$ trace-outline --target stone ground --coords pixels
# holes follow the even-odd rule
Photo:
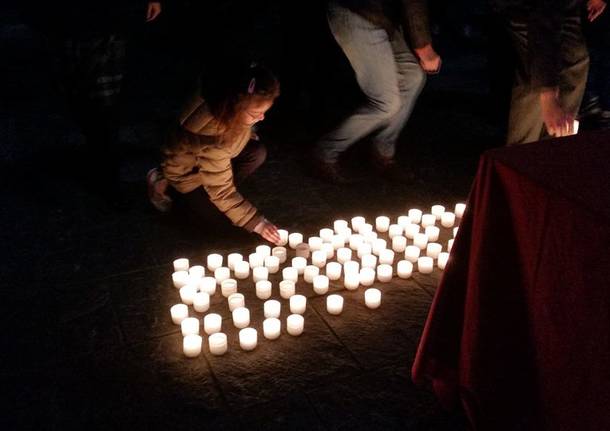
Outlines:
[[[241,352],[227,308],[217,293],[211,309],[222,314],[230,346],[227,355],[215,358],[206,350],[197,360],[182,357],[180,329],[171,323],[169,308],[180,299],[170,280],[173,258],[184,256],[199,264],[209,252],[250,251],[260,242],[256,237],[224,227],[186,226],[174,217],[157,214],[147,202],[144,179],[146,171],[155,164],[156,141],[160,120],[175,107],[167,96],[176,86],[149,87],[155,75],[173,71],[169,60],[141,74],[141,81],[132,79],[122,135],[125,151],[122,181],[130,205],[124,210],[113,209],[69,174],[75,151],[83,146],[81,134],[62,112],[48,87],[40,41],[10,13],[3,15],[2,42],[6,52],[2,79],[7,85],[7,103],[1,107],[2,173],[0,188],[5,204],[0,207],[3,250],[1,301],[3,328],[0,383],[5,401],[1,429],[69,429],[82,426],[107,429],[133,427],[184,429],[198,427],[222,429],[364,429],[465,430],[462,416],[442,411],[429,388],[415,387],[410,380],[410,367],[440,273],[377,285],[384,293],[382,306],[374,312],[363,307],[363,291],[341,291],[346,301],[344,314],[330,317],[324,310],[324,297],[317,297],[303,281],[297,289],[309,297],[304,334],[296,339],[284,333],[277,341],[260,340],[255,352]],[[310,177],[305,168],[306,150],[319,134],[322,122],[346,107],[329,94],[314,103],[306,100],[296,107],[279,104],[261,131],[269,147],[269,161],[244,185],[243,192],[278,226],[310,235],[338,219],[360,214],[370,219],[380,214],[396,217],[411,207],[428,208],[437,202],[451,206],[466,199],[481,150],[502,144],[501,131],[488,112],[495,102],[488,93],[483,48],[477,44],[456,47],[446,42],[443,73],[431,78],[400,141],[399,161],[418,165],[419,183],[411,186],[388,183],[371,173],[360,148],[351,153],[348,164],[361,181],[351,186],[331,186]],[[261,307],[250,285],[242,286],[257,329],[262,332]],[[332,85],[344,83],[343,94],[353,90],[353,77],[329,74]],[[103,168],[90,161],[102,176]]]

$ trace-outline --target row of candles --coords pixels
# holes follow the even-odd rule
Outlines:
[[[320,229],[320,237],[311,237],[304,244],[302,234],[280,230],[281,245],[274,248],[264,245],[258,246],[246,261],[240,253],[230,253],[227,258],[227,266],[223,267],[223,255],[209,254],[205,263],[215,277],[205,277],[205,268],[199,265],[191,266],[188,259],[182,258],[174,260],[173,284],[178,288],[183,303],[174,305],[170,311],[175,324],[180,324],[183,336],[183,350],[186,357],[194,357],[200,355],[203,339],[199,334],[199,319],[188,316],[188,305],[193,305],[194,311],[207,312],[210,305],[210,296],[216,292],[216,286],[220,284],[222,296],[227,297],[234,324],[239,330],[239,342],[243,350],[253,350],[257,344],[257,330],[250,327],[250,312],[245,306],[244,296],[237,292],[237,279],[249,278],[251,268],[257,297],[265,301],[263,331],[265,338],[272,340],[279,337],[281,326],[279,318],[281,306],[280,301],[270,300],[272,285],[268,278],[269,274],[277,273],[287,258],[286,245],[295,250],[296,256],[291,261],[292,266],[283,269],[279,289],[280,297],[289,300],[291,314],[286,320],[287,333],[298,337],[303,331],[307,297],[296,294],[296,283],[300,274],[307,283],[312,283],[314,292],[321,295],[328,292],[330,280],[339,280],[343,271],[345,289],[356,290],[360,285],[371,286],[375,281],[388,282],[392,279],[395,253],[404,253],[405,259],[397,262],[396,273],[400,278],[410,278],[416,262],[418,272],[425,274],[432,273],[435,258],[439,268],[444,269],[449,256],[449,252],[442,252],[442,245],[433,241],[438,240],[440,229],[434,225],[439,219],[443,227],[452,228],[457,217],[462,218],[465,204],[457,204],[453,214],[440,205],[433,206],[430,214],[423,214],[420,210],[412,209],[407,216],[399,217],[396,224],[391,224],[388,217],[382,216],[375,218],[375,229],[362,217],[351,218],[351,230],[346,220],[336,220],[332,229]],[[203,318],[204,332],[209,335],[208,341],[210,352],[215,355],[223,355],[227,350],[227,336],[221,332],[222,319],[219,314],[211,313]],[[343,297],[335,294],[327,296],[326,307],[329,314],[339,315],[343,308]],[[379,307],[382,293],[377,289],[370,288],[365,291],[365,305],[372,309]],[[392,242],[392,249],[388,249],[386,240],[379,238],[377,233],[387,233]],[[360,263],[351,259],[354,250],[360,259]],[[319,274],[321,268],[326,268],[326,275]],[[413,245],[407,246],[407,239],[413,239]],[[447,245],[450,252],[453,242],[452,238]],[[336,255],[337,262],[326,262]],[[306,264],[311,252],[312,265]],[[454,238],[458,230],[456,226],[453,230]],[[421,234],[419,222],[425,230]],[[426,256],[419,256],[425,248]],[[236,279],[229,277],[232,270]]]

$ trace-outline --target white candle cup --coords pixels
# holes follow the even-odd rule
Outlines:
[[[280,246],[285,246],[288,242],[288,236],[289,234],[287,230],[282,229],[278,229],[278,234],[280,238],[280,240],[278,244]]]
[[[433,272],[433,267],[434,263],[433,258],[426,256],[424,256],[419,258],[417,263],[418,265],[418,271],[423,274],[429,274]]]
[[[205,269],[203,266],[199,265],[195,265],[195,266],[190,267],[188,271],[189,274],[191,279],[201,279],[205,274]]]
[[[421,252],[421,250],[419,247],[412,245],[406,247],[405,252],[405,259],[410,262],[415,263],[419,257]]]
[[[228,278],[221,283],[221,293],[224,297],[228,298],[231,294],[237,293],[237,281],[233,279]]]
[[[368,223],[365,223],[361,225],[359,229],[359,232],[361,235],[365,235],[373,231],[373,225]]]
[[[451,252],[454,242],[454,239],[450,239],[449,241],[448,239],[447,251],[450,252]]]
[[[250,268],[254,269],[254,268],[263,266],[264,262],[264,257],[258,253],[257,252],[249,254],[248,259],[248,260]]]
[[[416,234],[420,232],[420,226],[417,224],[410,224],[405,227],[405,236],[409,239],[413,239],[415,234]]]
[[[392,250],[398,253],[403,253],[405,250],[407,243],[407,238],[403,236],[394,236],[392,239]]]
[[[292,314],[287,317],[287,326],[286,324],[288,334],[292,336],[298,336],[302,334],[304,329],[304,317],[299,314]]]
[[[287,257],[287,250],[286,248],[282,246],[277,246],[279,247],[274,247],[272,250],[272,256],[274,256],[278,258],[279,259],[279,263],[282,264],[286,261]]]
[[[200,280],[199,285],[199,290],[202,292],[206,293],[211,296],[216,292],[216,287],[217,285],[215,277],[211,277],[207,276],[209,277],[204,277]]]
[[[411,277],[413,270],[413,263],[407,260],[402,260],[398,262],[397,267],[397,276],[403,279],[406,279]]]
[[[327,254],[326,255],[327,260],[333,258],[334,254],[334,247],[329,243],[323,243],[322,248],[321,246],[321,251],[323,251]]]
[[[184,319],[183,319],[181,323],[181,331],[183,336],[185,336],[193,334],[199,334],[199,319],[192,317],[188,317]]]
[[[202,313],[208,311],[210,304],[210,297],[208,293],[203,292],[199,292],[195,294],[193,301],[193,307],[196,312]]]
[[[409,209],[408,213],[408,217],[410,218],[412,223],[417,224],[419,224],[421,220],[422,216],[422,211],[418,209]]]
[[[189,260],[190,259],[184,258],[178,258],[173,261],[174,272],[184,271],[188,271],[189,267],[190,267]]]
[[[312,262],[316,267],[321,268],[325,266],[326,264],[327,256],[325,251],[323,250],[317,250],[312,253]]]
[[[440,233],[440,229],[436,226],[429,226],[427,227],[426,227],[424,232],[428,237],[428,241],[433,242],[437,241],[439,237]]]
[[[348,222],[345,220],[340,219],[334,221],[333,224],[334,231],[338,234],[342,232],[346,229],[348,228]]]
[[[227,336],[221,332],[211,334],[208,338],[208,344],[210,352],[213,355],[218,356],[222,355],[226,353],[228,349]]]
[[[442,205],[433,205],[431,208],[431,214],[433,214],[436,218],[436,220],[440,220],[442,216],[442,215],[445,211],[445,207]]]
[[[330,243],[334,234],[334,233],[333,229],[325,228],[324,228],[319,231],[319,235],[323,242]]]
[[[213,272],[218,268],[222,266],[223,260],[223,256],[219,254],[211,254],[207,256],[207,261],[206,259],[208,269],[212,272]]]
[[[336,262],[329,262],[326,266],[326,275],[329,279],[334,281],[339,279],[341,276],[342,269],[342,265],[340,263]]]
[[[359,245],[363,243],[364,242],[364,238],[362,235],[358,234],[354,234],[349,237],[349,246],[352,250],[356,251]]]
[[[348,273],[344,273],[344,287],[348,290],[357,290],[360,284],[360,275],[358,270],[357,272],[353,273],[352,272]]]
[[[452,232],[453,234],[453,238],[455,238],[459,230],[459,227],[457,226],[455,227],[454,227]]]
[[[393,265],[395,254],[393,250],[388,249],[384,249],[380,251],[379,256],[379,264],[384,264]]]
[[[367,243],[363,243],[358,246],[357,253],[358,258],[362,259],[363,257],[364,256],[369,255],[372,253],[373,249],[371,245]]]
[[[365,291],[365,304],[368,308],[373,309],[375,309],[379,307],[381,302],[381,291],[378,289],[374,288],[370,288]]]
[[[388,235],[388,237],[391,239],[397,236],[401,236],[403,234],[404,230],[404,229],[401,225],[397,224],[393,224],[389,226]]]
[[[205,333],[209,335],[215,333],[220,332],[222,324],[222,319],[220,315],[215,313],[211,313],[204,316],[204,329]]]
[[[232,310],[232,316],[233,322],[235,327],[239,329],[246,328],[250,323],[250,314],[249,309],[244,307],[240,307]]]
[[[313,289],[316,294],[321,295],[327,293],[329,288],[329,277],[324,275],[319,275],[314,277],[313,282]],[[339,278],[338,276],[337,279]]]
[[[295,268],[291,267],[287,267],[282,270],[282,276],[284,281],[291,281],[295,284],[298,280],[298,270]]]
[[[288,243],[290,248],[295,249],[297,245],[301,244],[303,241],[303,235],[300,233],[290,233],[288,237],[289,243]]]
[[[304,314],[306,309],[307,299],[304,295],[297,294],[290,297],[289,302],[290,312],[294,314]]]
[[[340,295],[332,294],[327,297],[327,313],[334,315],[338,315],[342,313],[344,300]]]
[[[426,256],[430,257],[434,259],[438,258],[438,257],[442,250],[442,245],[438,243],[431,243],[427,244],[426,252]]]
[[[378,256],[382,250],[386,249],[387,245],[387,244],[386,240],[382,239],[377,239],[373,242],[372,249],[373,254]]]
[[[573,135],[574,135],[578,134],[579,128],[579,122],[578,120],[574,120],[573,123]]]
[[[366,223],[365,218],[361,216],[351,217],[351,222],[352,230],[357,233],[358,233],[361,226]]]
[[[339,248],[337,251],[337,262],[341,264],[345,263],[347,261],[351,260],[352,256],[352,250],[349,248]]]
[[[290,280],[284,280],[279,283],[279,287],[280,297],[284,299],[288,299],[295,294],[296,289],[296,285],[294,281]]]
[[[230,277],[230,269],[227,267],[218,267],[214,272],[214,276],[218,284],[220,284],[225,280],[229,279]]]
[[[252,328],[244,328],[239,331],[239,337],[240,347],[245,351],[251,351],[255,349],[257,345],[257,333],[256,329]]]
[[[381,282],[389,282],[392,280],[393,270],[392,266],[387,264],[382,264],[377,267],[377,279]]]
[[[360,268],[360,264],[358,262],[354,261],[348,261],[343,264],[343,270],[344,274],[358,274]]]
[[[175,304],[177,305],[173,305],[170,309],[170,312],[173,324],[180,325],[183,320],[188,317],[188,306],[184,304]]]
[[[234,268],[234,272],[235,278],[240,279],[245,279],[249,277],[250,271],[250,267],[249,262],[245,261],[240,261],[235,263]]]
[[[455,205],[454,212],[457,218],[462,218],[466,208],[466,204],[462,203],[458,203]]]
[[[307,265],[304,271],[304,281],[308,283],[313,283],[313,278],[318,275],[319,275],[320,268],[318,266],[312,265]]]
[[[362,268],[359,273],[359,283],[365,287],[370,286],[374,284],[375,280],[376,273],[374,268],[370,268],[366,267],[368,268]]]
[[[270,298],[272,293],[272,284],[270,281],[266,280],[261,280],[256,283],[255,288],[257,298],[262,299],[260,300],[265,300]]]
[[[274,274],[278,272],[279,271],[280,263],[279,258],[276,256],[266,256],[264,260],[264,266],[268,269],[268,273],[270,274]]]
[[[187,270],[181,270],[173,273],[172,276],[173,285],[177,288],[180,288],[188,284],[190,280],[190,276]]]
[[[331,240],[331,246],[332,244],[334,250],[337,250],[344,247],[345,246],[346,238],[344,235],[340,234],[336,234],[335,236],[334,234]]]
[[[403,216],[399,216],[397,220],[397,224],[401,226],[403,229],[403,233],[406,226],[407,226],[413,223],[410,217],[409,216],[401,215]]]
[[[309,246],[310,251],[314,252],[312,251],[320,250],[321,246],[322,246],[323,242],[322,238],[315,236],[313,236],[309,238],[307,243]]]
[[[440,270],[444,270],[448,261],[449,255],[449,253],[447,252],[440,252],[437,261],[437,265]]]
[[[267,245],[260,245],[256,247],[256,253],[262,256],[264,261],[264,258],[271,255],[271,247]]]
[[[193,358],[199,356],[201,352],[202,346],[202,336],[195,334],[188,334],[183,339],[183,352],[185,356],[189,358]]]
[[[267,267],[261,266],[262,267],[257,267],[253,269],[253,279],[254,283],[255,283],[262,280],[266,280],[268,279],[269,271]]]
[[[413,240],[413,244],[421,249],[425,249],[427,245],[428,241],[428,236],[424,233],[417,233],[416,235],[415,233]]]
[[[299,275],[303,274],[304,270],[307,265],[307,260],[306,258],[297,256],[292,259],[291,264],[292,262],[292,267],[296,269]]]
[[[371,268],[375,269],[377,265],[377,256],[371,254],[367,255],[366,255],[361,258],[361,267],[364,268]]]
[[[390,221],[389,217],[385,216],[378,216],[375,220],[375,229],[379,232],[383,233],[388,231],[390,223]]]
[[[228,298],[228,303],[229,309],[232,313],[237,308],[245,307],[245,298],[243,294],[239,293],[232,293]]]
[[[309,245],[305,243],[300,243],[302,244],[297,245],[295,249],[295,254],[297,257],[301,257],[307,259],[309,258],[310,253],[310,249]]]
[[[277,318],[268,318],[263,321],[263,333],[264,337],[270,340],[274,340],[280,337],[281,331],[281,321]]]
[[[428,226],[434,226],[436,222],[436,216],[432,214],[425,214],[422,216],[421,225],[424,229]]]
[[[265,318],[278,318],[280,317],[281,309],[281,304],[279,301],[275,300],[268,300],[264,302],[264,314]]]
[[[441,216],[441,225],[446,228],[450,228],[454,226],[455,220],[455,214],[451,212],[444,212]]]
[[[377,232],[373,231],[369,232],[368,232],[363,235],[365,244],[366,243],[372,245],[374,241],[378,238],[378,236]]]
[[[239,262],[243,261],[243,256],[239,253],[232,253],[228,255],[227,260],[227,266],[228,266],[230,270],[235,271],[235,266],[237,262]]]
[[[191,305],[193,304],[194,297],[197,292],[197,288],[196,286],[192,284],[188,284],[188,285],[181,287],[179,291],[181,300],[184,304]]]

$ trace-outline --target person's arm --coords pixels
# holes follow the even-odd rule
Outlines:
[[[429,25],[428,14],[426,0],[402,0],[402,11],[403,15],[402,19],[403,25],[406,31],[412,47],[420,62],[421,67],[425,72],[430,74],[439,72],[441,65],[441,61],[440,57],[433,48]]]

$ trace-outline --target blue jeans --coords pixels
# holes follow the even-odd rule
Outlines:
[[[371,135],[374,148],[381,157],[390,158],[394,157],[397,139],[412,111],[415,103],[425,83],[425,74],[421,68],[417,59],[408,47],[400,30],[396,30],[391,39],[386,31],[350,10],[331,2],[328,7],[327,16],[330,28],[334,37],[352,66],[358,84],[365,96],[366,101],[333,130],[321,138],[316,147],[316,156],[328,163],[335,163],[341,154],[359,140]]]

